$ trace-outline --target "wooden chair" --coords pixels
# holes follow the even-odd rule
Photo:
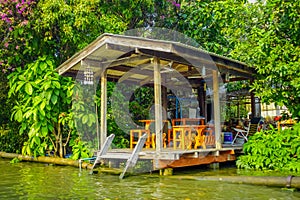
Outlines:
[[[155,149],[156,147],[156,135],[154,132],[151,137],[152,138],[151,141],[152,148]],[[167,139],[166,137],[166,133],[163,133],[163,139],[162,137],[163,143],[163,148],[166,148],[167,147],[166,143]]]
[[[177,149],[177,147],[182,149],[191,148],[192,144],[191,132],[191,128],[188,126],[174,126],[173,129],[173,148],[176,149]]]
[[[214,146],[215,144],[215,136],[213,132],[213,129],[209,128],[204,130],[205,140],[205,145],[208,146]]]
[[[205,136],[206,135],[196,135],[195,138],[194,142],[195,140],[194,149],[197,149],[199,146],[203,148],[204,149],[206,149]]]
[[[204,149],[206,149],[205,137],[204,130],[208,129],[207,128],[207,125],[199,125],[195,127],[196,134],[194,138],[193,137],[194,149],[197,149],[199,146],[203,148]]]
[[[140,137],[142,137],[142,135],[146,133],[148,137],[147,138],[145,142],[145,146],[146,148],[150,148],[151,143],[151,139],[150,130],[142,129],[134,129],[130,130],[130,149],[133,149],[136,144],[137,144]]]

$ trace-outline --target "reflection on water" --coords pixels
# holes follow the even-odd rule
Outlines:
[[[0,199],[97,199],[210,199],[252,199],[273,200],[300,199],[300,193],[296,192],[286,191],[278,188],[259,186],[233,184],[208,181],[184,180],[164,177],[160,177],[155,174],[138,176],[132,176],[120,181],[117,176],[102,174],[89,175],[89,171],[82,171],[80,174],[78,169],[73,167],[56,166],[34,163],[28,163],[24,162],[10,165],[9,160],[0,159]],[[237,175],[237,170],[233,168],[225,168],[218,170],[204,170],[194,168],[187,170],[177,170],[173,177],[186,174],[200,176],[217,174],[222,175]]]

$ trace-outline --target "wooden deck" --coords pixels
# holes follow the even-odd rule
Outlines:
[[[238,154],[242,152],[243,144],[228,145],[230,144],[223,144],[222,148],[218,149],[212,148],[203,149],[175,150],[171,147],[162,149],[162,152],[156,152],[155,149],[145,148],[139,153],[139,160],[148,160],[152,161],[153,166],[153,170],[168,168],[174,168],[191,166],[207,164],[223,162],[232,161],[236,160]],[[124,149],[113,149],[109,150],[107,154],[102,156],[102,159],[109,160],[122,159],[127,160],[130,156],[133,150],[128,148]]]

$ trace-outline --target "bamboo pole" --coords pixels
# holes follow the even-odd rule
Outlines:
[[[46,163],[59,165],[68,166],[80,167],[79,164],[79,160],[75,160],[63,158],[55,157],[50,157],[38,156],[40,157],[26,156],[22,155],[13,153],[0,152],[0,158],[6,158],[10,159],[17,158],[22,161],[28,161],[33,162]],[[84,162],[81,163],[81,168],[88,169],[92,169],[92,164]]]
[[[280,187],[285,188],[283,187],[290,188],[300,188],[300,177],[288,176],[282,176],[284,177],[276,176],[201,176],[203,177],[195,176],[168,176],[167,178],[177,179],[184,180],[190,180],[207,181],[228,182],[228,183],[243,184],[260,185],[267,186]]]

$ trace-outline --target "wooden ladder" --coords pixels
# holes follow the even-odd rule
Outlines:
[[[100,151],[98,151],[96,159],[94,163],[90,172],[90,174],[93,174],[93,170],[95,166],[99,163],[100,163],[101,157],[102,156],[106,154],[107,154],[109,147],[110,147],[113,140],[115,136],[116,135],[112,134],[108,136],[105,141],[103,146]]]
[[[144,134],[139,138],[138,142],[129,158],[128,159],[126,163],[126,165],[122,173],[120,174],[119,179],[123,179],[123,178],[125,174],[128,169],[134,167],[136,165],[139,155],[139,153],[142,149],[145,143],[148,136],[146,133]]]

